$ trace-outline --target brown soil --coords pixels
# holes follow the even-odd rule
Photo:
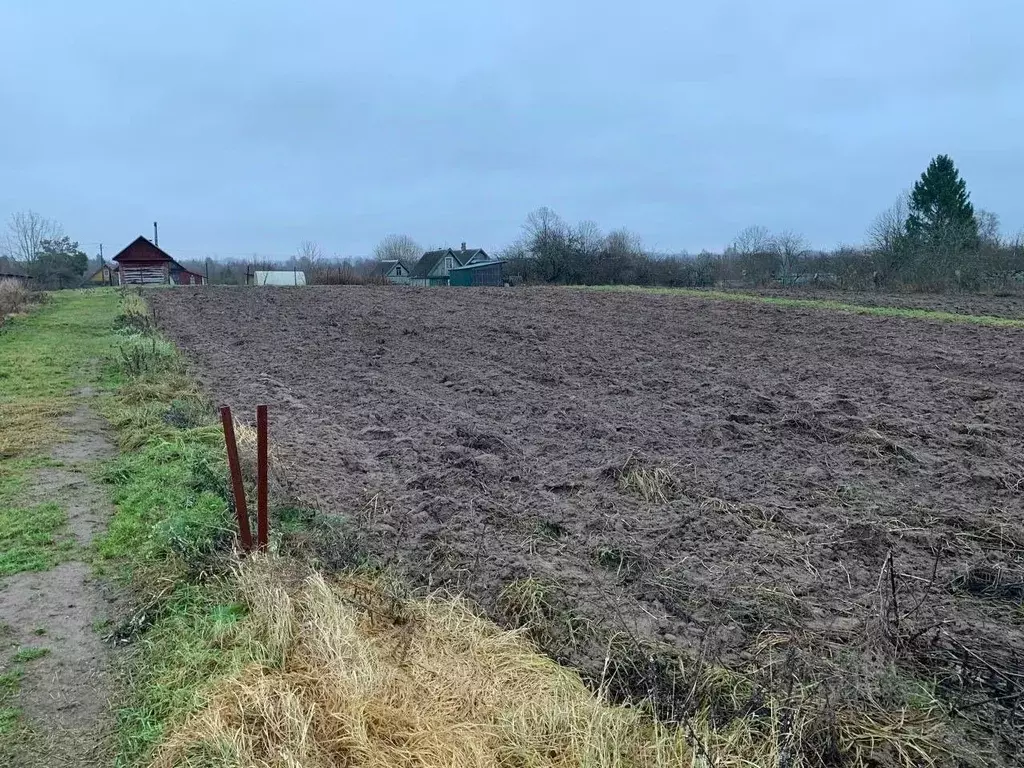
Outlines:
[[[22,710],[27,729],[16,743],[0,747],[0,758],[24,768],[105,765],[110,761],[109,650],[92,624],[107,615],[109,604],[88,565],[74,553],[71,559],[46,572],[20,573],[0,580],[0,616],[8,629],[2,640],[9,646],[1,663],[5,664],[17,648],[48,648],[48,654],[25,665],[18,695],[13,703]],[[110,456],[114,449],[102,430],[102,422],[83,404],[61,426],[74,437],[53,450],[51,457],[65,463],[60,467],[38,469],[24,502],[31,505],[54,500],[68,512],[68,529],[80,549],[88,546],[110,516],[110,506],[106,491],[91,481],[83,464]]]
[[[472,290],[309,287],[163,291],[150,296],[162,326],[191,359],[210,393],[249,419],[259,401],[270,404],[274,459],[297,499],[355,520],[360,545],[422,584],[465,591],[500,621],[534,620],[536,638],[550,653],[598,679],[636,644],[694,654],[700,649],[738,666],[751,658],[768,631],[841,666],[836,685],[887,658],[979,713],[988,699],[999,700],[1011,742],[1024,697],[1024,631],[1014,585],[1024,570],[1021,491],[1024,484],[1024,334],[1017,330],[881,318],[668,296],[593,293],[559,289]],[[549,585],[537,619],[520,593],[529,576]],[[639,671],[624,683],[622,693],[651,693],[652,678]]]

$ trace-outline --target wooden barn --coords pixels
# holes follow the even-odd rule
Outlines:
[[[27,284],[31,278],[24,269],[14,261],[5,257],[0,257],[0,280],[11,280],[23,285]]]
[[[205,276],[189,270],[177,262],[171,256],[145,237],[140,236],[113,258],[118,266],[119,283],[123,285],[169,284],[176,285],[203,285],[206,281]]]

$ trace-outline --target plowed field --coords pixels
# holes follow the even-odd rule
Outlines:
[[[250,418],[258,401],[270,404],[273,457],[291,495],[324,515],[340,517],[362,556],[397,567],[417,584],[463,591],[501,622],[527,624],[546,651],[597,679],[633,664],[619,684],[625,693],[658,692],[660,654],[710,657],[731,665],[749,664],[770,644],[789,643],[805,652],[808,676],[868,677],[888,664],[962,702],[1000,698],[1001,712],[1020,715],[1024,663],[1024,500],[1024,330],[864,316],[680,297],[541,289],[487,290],[311,287],[160,291],[150,296],[161,327],[181,348],[212,396]]]

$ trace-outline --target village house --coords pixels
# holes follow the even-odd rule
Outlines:
[[[404,261],[400,260],[383,260],[375,263],[373,275],[384,278],[389,282],[393,284],[410,284],[411,277],[410,276],[412,271]]]
[[[425,252],[410,273],[410,281],[411,285],[430,286],[461,285],[502,285],[501,262],[494,260],[482,249],[468,249],[463,242],[460,250],[446,249]],[[488,266],[492,269],[476,271],[480,266]],[[471,270],[464,274],[456,274],[461,270]],[[477,281],[473,281],[474,273],[478,276]]]
[[[117,266],[108,264],[104,262],[84,279],[82,285],[84,287],[88,287],[111,286],[117,284]]]
[[[144,237],[140,236],[113,258],[117,265],[118,282],[123,285],[169,284],[176,285],[203,285],[206,281],[205,276],[187,269],[152,242]]]

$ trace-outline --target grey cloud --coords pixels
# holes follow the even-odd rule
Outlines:
[[[315,238],[331,251],[365,254],[384,233],[402,230],[427,243],[471,241],[493,248],[515,237],[528,210],[547,204],[569,219],[592,218],[605,228],[626,225],[660,249],[720,247],[747,223],[800,230],[821,246],[859,240],[871,218],[914,180],[934,153],[948,152],[958,161],[978,204],[999,212],[1008,230],[1024,227],[1024,201],[1015,193],[1024,151],[1024,92],[1015,39],[1024,11],[1011,0],[993,0],[984,7],[926,2],[724,2],[703,6],[665,2],[523,2],[511,4],[386,2],[377,4],[309,2],[294,8],[271,2],[150,3],[104,2],[99,8],[52,0],[8,0],[0,10],[0,93],[6,116],[0,123],[0,215],[30,207],[58,218],[82,242],[125,242],[160,218],[163,242],[190,254],[288,253],[301,239]]]

